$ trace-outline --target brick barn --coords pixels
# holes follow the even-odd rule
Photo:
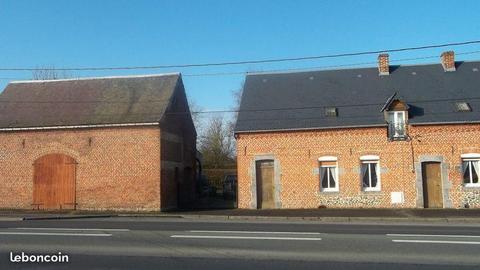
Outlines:
[[[11,82],[0,95],[0,209],[51,209],[156,211],[180,207],[192,203],[195,193],[194,175],[195,170],[196,134],[190,113],[181,75],[177,74],[156,75]]]
[[[439,64],[400,66],[390,66],[387,54],[378,55],[378,67],[366,68],[289,73],[253,74],[247,75],[235,132],[237,143],[239,208],[314,208],[321,207],[354,208],[480,208],[480,71],[480,62],[454,62],[454,52],[442,53]]]

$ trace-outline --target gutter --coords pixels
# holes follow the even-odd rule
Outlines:
[[[479,124],[480,122],[480,121],[454,121],[450,122],[427,122],[421,123],[423,122],[417,123],[408,123],[413,126],[426,125],[447,125],[464,124]]]

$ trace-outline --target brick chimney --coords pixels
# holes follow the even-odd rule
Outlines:
[[[441,63],[443,68],[445,72],[449,72],[454,71],[456,70],[455,66],[454,51],[446,51],[441,54]]]
[[[378,59],[378,66],[379,74],[380,76],[385,75],[389,75],[389,55],[387,54],[379,54]]]

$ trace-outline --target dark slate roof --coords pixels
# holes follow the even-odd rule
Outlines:
[[[163,115],[169,103],[181,74],[165,74],[158,75],[114,77],[37,81],[11,82],[0,95],[0,128],[50,127],[61,126],[94,125],[103,124],[151,123],[159,122]]]
[[[257,74],[247,75],[235,132],[242,132],[313,129],[385,125],[384,115],[381,110],[391,96],[396,93],[395,98],[403,100],[409,107],[410,124],[418,124],[476,122],[480,120],[480,62],[457,62],[457,70],[453,72],[445,72],[440,64],[404,66],[391,66],[391,75],[379,76],[377,68],[367,68],[321,71],[287,73]],[[472,112],[455,112],[454,101],[467,101],[472,108]],[[325,117],[325,107],[337,107],[338,117]]]

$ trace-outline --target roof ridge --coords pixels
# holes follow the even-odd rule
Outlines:
[[[317,72],[340,71],[356,70],[377,69],[377,66],[359,66],[361,67],[329,68],[324,68],[318,67],[306,68],[295,70],[290,70],[268,71],[262,72],[264,71],[247,72],[245,76],[258,76],[265,75],[288,74],[304,73]],[[433,66],[437,65],[441,66],[441,62],[435,63],[427,63],[405,64],[390,64],[391,67],[396,67],[400,68],[404,67],[427,66]],[[461,60],[459,61],[454,61],[457,63],[480,63],[480,60]]]
[[[8,83],[10,84],[27,83],[39,83],[52,82],[73,81],[94,80],[111,79],[132,78],[145,78],[154,77],[171,76],[176,75],[180,76],[182,74],[179,72],[174,72],[170,73],[151,74],[135,75],[123,75],[115,76],[93,77],[81,77],[73,78],[59,79],[37,80],[26,80],[12,81]]]

